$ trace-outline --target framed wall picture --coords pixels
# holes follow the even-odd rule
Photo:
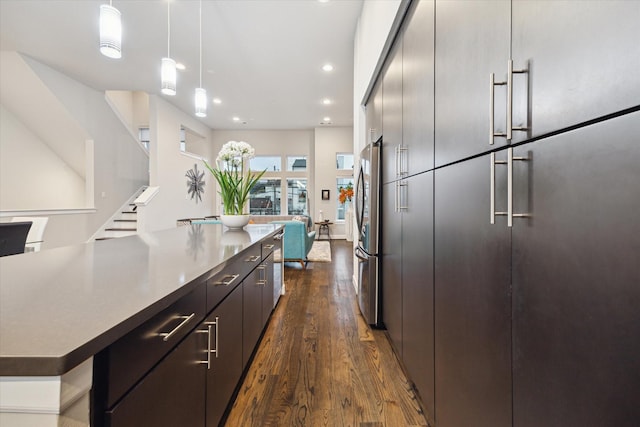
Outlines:
[[[322,193],[322,200],[330,200],[330,190],[326,189],[323,189],[321,195]]]

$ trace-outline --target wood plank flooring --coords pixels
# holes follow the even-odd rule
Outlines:
[[[332,263],[309,263],[305,271],[296,264],[286,264],[285,279],[287,294],[280,299],[228,417],[226,426],[348,426],[359,427],[424,426],[428,425],[412,388],[401,368],[383,331],[371,330],[360,315],[352,282],[353,266],[352,243],[335,239],[332,243]]]

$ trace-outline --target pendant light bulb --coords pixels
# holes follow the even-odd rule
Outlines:
[[[176,80],[177,76],[176,65],[176,61],[168,57],[162,58],[161,69],[161,80],[162,84],[161,89],[162,93],[166,95],[172,96],[176,95]]]
[[[99,31],[100,29],[100,52],[104,55],[110,58],[117,59],[121,58],[121,43],[122,35],[121,14],[119,10],[110,5],[102,4],[100,8]]]
[[[198,117],[207,117],[207,96],[205,88],[195,88],[195,115]]]

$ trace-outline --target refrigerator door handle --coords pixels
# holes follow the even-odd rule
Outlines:
[[[360,247],[358,245],[355,250],[355,254],[358,259],[364,261],[368,261],[368,257]]]

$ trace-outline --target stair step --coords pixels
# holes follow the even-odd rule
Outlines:
[[[115,219],[114,222],[124,222],[131,223],[135,223],[138,221],[135,219]]]
[[[105,228],[105,231],[137,231],[137,228],[119,228],[115,227],[117,228]]]
[[[115,237],[100,237],[95,239],[96,241],[109,240],[113,239]]]
[[[136,215],[137,213],[137,211],[123,211],[120,213],[125,214],[132,214]]]

